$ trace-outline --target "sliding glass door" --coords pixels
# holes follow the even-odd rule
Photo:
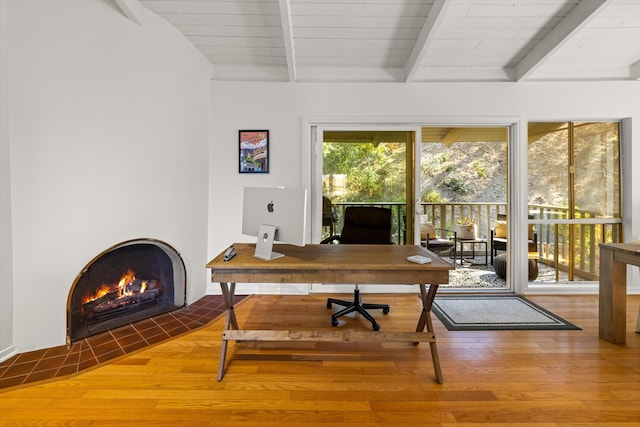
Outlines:
[[[450,283],[443,288],[507,289],[507,271],[508,263],[504,262],[501,277],[495,274],[492,260],[498,255],[505,259],[509,243],[506,234],[506,222],[509,211],[508,198],[508,149],[509,127],[448,126],[426,126],[421,129],[422,141],[420,175],[420,207],[421,219],[428,225],[423,228],[427,230],[433,226],[439,240],[448,239],[456,233],[455,247],[435,244],[432,249],[456,264],[456,269],[450,273]],[[456,229],[460,223],[473,223],[473,242],[463,242]],[[500,237],[500,245],[494,244],[494,233],[497,222],[503,222]]]
[[[552,275],[540,276],[537,281],[563,282],[598,281],[599,261],[599,243],[621,241],[622,231],[620,172],[620,139],[618,122],[547,122],[529,124],[528,167],[528,192],[529,208],[538,236],[537,250],[540,263],[551,267]]]

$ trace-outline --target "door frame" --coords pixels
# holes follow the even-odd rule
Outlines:
[[[322,223],[322,187],[323,155],[324,131],[387,131],[409,132],[419,136],[420,128],[412,124],[350,123],[327,123],[310,125],[308,135],[310,143],[304,145],[309,147],[310,158],[302,160],[303,170],[303,178],[308,178],[310,182],[302,184],[307,188],[310,200],[308,211],[310,215],[307,219],[309,226],[310,243],[319,243],[321,239]],[[310,292],[323,293],[348,293],[353,292],[353,285],[332,285],[310,284]],[[367,293],[386,292],[390,291],[385,286],[364,284],[359,286],[362,291]],[[415,292],[414,286],[409,285],[402,287],[394,285],[393,292]],[[410,157],[407,149],[407,156],[414,160],[413,170],[415,171],[415,155],[417,136],[414,136],[414,143],[410,145],[413,151]],[[411,188],[415,204],[416,184],[412,184]],[[406,179],[415,183],[415,175],[412,180]],[[410,221],[414,230],[413,221]]]
[[[513,219],[508,224],[508,233],[511,250],[507,253],[508,259],[507,284],[512,284],[510,289],[519,294],[526,288],[528,281],[528,261],[526,248],[527,224],[527,129],[520,116],[458,116],[436,117],[424,116],[392,117],[364,117],[303,117],[301,126],[303,146],[301,152],[302,186],[309,190],[309,205],[307,222],[309,226],[308,235],[308,243],[318,243],[320,239],[322,202],[321,180],[322,172],[322,134],[325,129],[338,130],[391,130],[414,131],[416,136],[416,148],[421,140],[421,127],[426,126],[499,126],[508,128],[509,135],[508,148],[508,196],[509,217]],[[415,182],[414,201],[419,202],[419,156],[414,157]],[[419,239],[419,228],[413,227],[417,242]],[[386,287],[377,285],[375,289],[384,293]],[[333,292],[329,287],[323,286],[324,292]],[[413,292],[413,286],[407,286]],[[312,291],[317,287],[311,286]]]

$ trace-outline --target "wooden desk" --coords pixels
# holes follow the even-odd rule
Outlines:
[[[628,244],[600,244],[599,297],[599,337],[614,344],[624,344],[626,340],[626,299],[627,291],[626,276],[627,264],[640,266],[640,245]]]
[[[218,373],[218,382],[223,378],[228,340],[245,341],[340,341],[383,342],[400,341],[418,343],[422,341],[429,342],[436,378],[439,383],[443,383],[431,318],[431,307],[439,284],[447,284],[449,272],[454,266],[419,246],[378,245],[308,245],[301,247],[286,245],[278,245],[274,249],[286,256],[275,260],[265,261],[253,257],[255,244],[235,244],[237,256],[227,262],[223,261],[223,252],[205,266],[211,269],[211,280],[220,283],[226,306],[226,319],[223,333]],[[233,299],[237,282],[246,283],[315,283],[338,284],[418,284],[423,308],[418,320],[415,332],[351,331],[337,329],[333,331],[269,330],[240,330],[234,312]],[[422,255],[432,258],[432,263],[420,265],[407,261],[407,256]]]

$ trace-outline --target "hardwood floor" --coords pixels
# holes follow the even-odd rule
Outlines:
[[[436,384],[428,345],[333,343],[230,343],[226,375],[221,383],[216,381],[222,318],[204,328],[70,377],[0,391],[0,426],[49,425],[90,426],[303,426],[456,426],[640,426],[640,335],[634,332],[640,296],[628,297],[627,345],[612,345],[598,338],[598,304],[596,296],[537,296],[530,299],[581,327],[582,331],[523,331],[449,332],[434,318],[445,384]],[[274,328],[331,328],[324,295],[304,296],[252,296],[237,306],[238,321],[247,327]],[[366,295],[371,302],[389,302],[392,310],[388,316],[376,315],[382,330],[413,330],[420,306],[417,296]],[[358,317],[346,320],[342,328],[367,329]]]
[[[0,362],[0,389],[66,376],[78,373],[114,359],[183,334],[189,331],[202,328],[226,311],[224,299],[221,295],[207,295],[191,304],[173,311],[148,318],[85,338],[78,340],[69,346],[64,345],[17,354],[13,357]],[[236,296],[236,304],[247,296]]]

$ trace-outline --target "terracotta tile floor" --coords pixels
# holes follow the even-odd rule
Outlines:
[[[201,327],[209,323],[224,312],[224,297],[219,295],[206,296],[189,306],[77,341],[68,349],[66,345],[19,354],[0,363],[0,389],[77,373],[83,370],[108,361],[112,359]],[[236,296],[235,303],[241,301],[246,296]]]

